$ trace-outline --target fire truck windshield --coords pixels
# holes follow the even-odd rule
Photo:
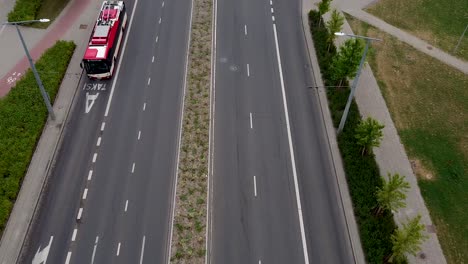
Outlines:
[[[100,60],[84,60],[84,66],[88,74],[99,74],[109,72],[109,67],[106,61]]]

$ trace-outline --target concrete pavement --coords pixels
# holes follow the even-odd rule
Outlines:
[[[414,217],[419,214],[422,216],[421,222],[426,226],[425,234],[430,237],[422,245],[422,250],[416,257],[408,256],[410,263],[429,263],[437,264],[446,263],[445,258],[433,226],[429,213],[422,197],[417,183],[417,179],[414,174],[407,156],[404,147],[401,143],[400,139],[376,80],[369,65],[366,63],[360,77],[355,97],[360,112],[363,117],[371,116],[383,123],[385,127],[383,132],[384,136],[382,141],[380,147],[374,149],[375,156],[382,176],[386,177],[388,173],[398,173],[404,176],[411,187],[406,199],[407,207],[394,215],[395,222],[399,225]],[[341,3],[349,12],[358,13],[366,13],[362,11],[355,10],[366,5],[371,1],[356,1],[339,1],[335,3],[339,8]],[[342,31],[351,34],[353,33],[346,19]],[[344,38],[337,38],[335,43],[339,46],[347,39]],[[329,18],[329,13],[324,16],[326,22]],[[462,68],[458,70],[467,70],[468,68]],[[448,56],[440,56],[444,59]],[[450,65],[446,60],[445,62]]]

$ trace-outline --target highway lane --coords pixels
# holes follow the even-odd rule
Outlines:
[[[211,254],[210,259],[213,263],[266,263],[352,263],[353,259],[343,214],[340,208],[336,181],[330,161],[322,119],[315,91],[307,88],[313,81],[310,73],[301,25],[300,1],[270,0],[254,1],[240,1],[233,4],[223,0],[218,0],[216,58],[214,153]],[[294,187],[294,174],[289,150],[280,72],[283,74],[284,94],[287,99],[292,143],[304,223],[305,234],[301,233],[300,218],[297,210],[296,191]],[[261,174],[264,180],[257,182],[258,196],[254,198],[251,176]],[[253,110],[253,132],[246,124]],[[233,71],[232,65],[241,65],[241,72]],[[249,63],[249,73],[242,70]],[[280,70],[277,53],[281,61]],[[305,255],[302,249],[306,246]]]
[[[173,193],[176,169],[180,122],[190,22],[191,0],[155,1],[139,0],[133,16],[133,20],[119,74],[116,79],[112,102],[107,117],[105,114],[111,86],[108,82],[106,92],[101,94],[90,112],[84,116],[85,98],[81,95],[71,116],[62,148],[45,194],[40,211],[32,229],[22,262],[30,264],[39,247],[43,249],[54,235],[46,263],[145,263],[160,263],[167,262],[169,246]],[[134,2],[127,1],[127,12],[130,18]]]
[[[274,40],[270,7],[266,1],[234,1],[218,0],[216,51],[216,67],[214,147],[212,237],[211,263],[291,263],[304,263],[304,255],[292,168],[281,90],[281,80],[279,76]]]

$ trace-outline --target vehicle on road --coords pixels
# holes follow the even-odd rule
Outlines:
[[[81,67],[85,69],[88,78],[93,79],[109,79],[111,78],[116,67],[118,54],[124,33],[127,20],[127,16],[124,1],[103,1],[99,15],[95,24],[87,47],[81,64]]]

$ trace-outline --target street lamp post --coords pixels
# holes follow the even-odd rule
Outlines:
[[[367,37],[363,36],[348,34],[341,32],[335,32],[334,34],[338,36],[347,36],[349,37],[365,39],[366,40],[366,44],[360,63],[359,68],[353,81],[353,83],[351,87],[351,91],[346,104],[345,109],[340,122],[337,132],[338,134],[341,133],[344,127],[349,111],[352,100],[354,96],[355,91],[357,88],[357,86],[361,71],[365,60],[369,45],[371,41],[381,41],[381,39]]]
[[[32,70],[44,101],[48,111],[52,120],[55,120],[55,116],[52,105],[51,104],[50,99],[45,89],[31,57],[25,42],[18,25],[37,22],[45,23],[51,21],[48,19],[40,19],[38,20],[19,21],[17,22],[6,22],[2,24],[7,25],[13,25],[15,26],[22,44],[26,54]]]

